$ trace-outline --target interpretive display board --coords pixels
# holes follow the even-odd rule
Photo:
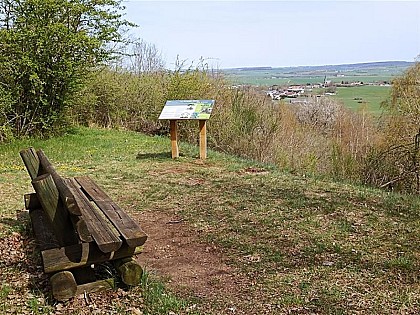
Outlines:
[[[200,137],[199,141],[200,149],[200,159],[206,159],[207,155],[206,125],[207,120],[209,119],[212,112],[215,101],[213,100],[168,100],[165,105],[159,117],[162,120],[170,120],[170,132],[172,152],[172,158],[178,158],[179,156],[178,138],[177,131],[177,120],[198,120]]]
[[[213,100],[168,100],[165,105],[158,119],[175,120],[209,120],[215,101]]]

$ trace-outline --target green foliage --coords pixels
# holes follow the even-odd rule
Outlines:
[[[391,189],[412,193],[420,193],[420,153],[419,149],[420,137],[420,65],[418,61],[414,66],[407,70],[404,75],[394,80],[392,85],[391,96],[384,104],[385,114],[382,118],[384,141],[376,145],[375,149],[370,155],[366,170],[367,177],[366,182]]]
[[[414,123],[418,125],[420,121],[420,91],[419,87],[420,81],[420,62],[417,62],[414,66],[408,69],[403,76],[395,79],[392,83],[392,87],[391,100],[387,103],[387,107],[390,111],[399,113],[399,114],[408,118]]]
[[[9,91],[2,86],[0,84],[0,143],[3,142],[10,140],[13,138],[13,134],[10,127],[8,118],[8,114],[11,110],[12,108],[13,100],[11,95]]]
[[[390,142],[395,145],[411,142],[413,138],[418,132],[420,124],[420,62],[417,62],[414,66],[408,69],[403,76],[397,78],[393,81],[390,99],[383,104],[387,112],[386,120],[387,126],[387,135]]]
[[[91,125],[95,125],[103,127],[123,127],[128,129],[152,133],[160,128],[161,124],[157,119],[162,108],[166,100],[166,84],[167,78],[163,72],[150,73],[138,75],[122,71],[115,71],[105,68],[93,74],[82,90],[79,91],[74,97],[74,106],[66,112],[71,118],[73,123],[87,126]]]
[[[87,73],[99,64],[110,59],[114,52],[110,47],[109,42],[123,42],[119,30],[129,22],[122,20],[120,1],[108,0],[93,1],[39,0],[1,0],[0,5],[0,86],[9,92],[5,95],[0,89],[0,113],[3,117],[2,125],[7,125],[17,137],[36,134],[45,135],[59,130],[65,121],[64,109],[71,105],[71,96],[80,89]],[[8,101],[4,101],[5,96]]]

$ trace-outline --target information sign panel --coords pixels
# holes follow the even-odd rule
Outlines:
[[[168,100],[165,105],[158,119],[177,120],[208,120],[212,111],[215,101],[213,100]]]

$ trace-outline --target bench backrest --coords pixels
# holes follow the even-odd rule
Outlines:
[[[56,183],[60,181],[61,177],[57,173],[52,167],[50,162],[46,158],[42,151],[43,150],[36,151],[32,148],[21,150],[20,154],[32,180],[32,184],[36,192],[38,200],[51,224],[55,235],[58,241],[61,246],[72,245],[78,243],[78,238],[70,220],[69,212],[66,206],[63,202],[62,197]]]

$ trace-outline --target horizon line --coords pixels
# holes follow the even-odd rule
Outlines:
[[[287,68],[308,67],[321,67],[336,66],[357,65],[369,64],[380,63],[389,63],[394,62],[409,63],[413,64],[419,61],[398,60],[386,60],[384,61],[372,61],[360,62],[342,63],[332,64],[304,65],[281,66],[267,66],[269,65],[261,66],[248,66],[228,67],[224,67],[219,69],[224,70],[242,69],[251,68],[264,68],[268,69],[283,68]]]

